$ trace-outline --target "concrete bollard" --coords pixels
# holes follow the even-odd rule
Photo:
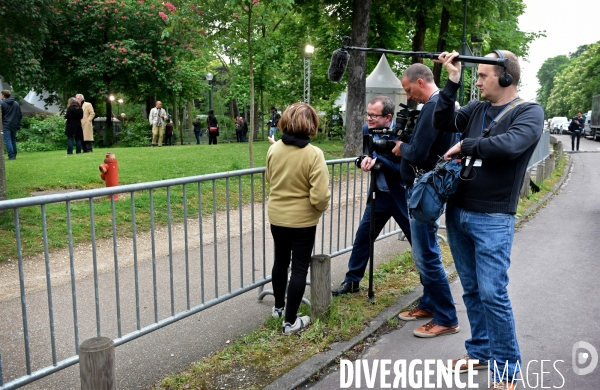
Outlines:
[[[553,171],[552,164],[550,157],[547,157],[544,161],[544,179],[550,179],[551,175]]]
[[[550,161],[551,161],[550,165],[551,169],[551,173],[552,171],[553,173],[556,168],[556,159],[555,154],[553,150],[551,150],[549,156]]]
[[[520,196],[521,198],[525,198],[529,196],[530,192],[530,182],[531,176],[530,171],[526,171],[524,177],[523,184],[520,192]]]
[[[332,299],[331,286],[331,257],[327,255],[316,255],[311,257],[310,275],[311,295],[311,320],[315,320],[320,315],[328,310],[331,304]]]
[[[84,341],[80,346],[79,353],[80,379],[82,390],[116,390],[115,362],[115,349],[114,342],[110,339],[106,337],[95,337]]]
[[[558,141],[554,146],[554,151],[556,156],[555,161],[558,166],[558,164],[561,160],[562,161],[563,148],[562,141]]]
[[[544,164],[542,163],[536,165],[536,177],[535,181],[538,185],[542,183],[544,180]]]

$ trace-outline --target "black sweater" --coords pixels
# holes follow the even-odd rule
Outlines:
[[[468,180],[461,180],[456,193],[450,198],[449,203],[471,211],[486,213],[501,213],[516,214],[518,199],[529,160],[538,143],[543,130],[544,113],[540,105],[535,103],[524,103],[511,110],[497,123],[491,127],[489,136],[481,138],[482,127],[487,128],[492,120],[500,113],[505,106],[493,106],[488,102],[474,101],[455,112],[454,105],[459,84],[449,81],[440,93],[433,118],[433,126],[440,130],[463,132],[462,154],[482,161],[482,165],[473,168]]]

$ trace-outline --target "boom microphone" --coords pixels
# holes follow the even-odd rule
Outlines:
[[[343,48],[338,49],[333,52],[328,72],[328,77],[330,81],[336,82],[340,82],[346,70],[349,60],[350,56],[348,52]]]

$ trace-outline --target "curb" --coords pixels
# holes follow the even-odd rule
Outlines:
[[[382,312],[360,333],[350,340],[332,344],[330,349],[320,354],[313,356],[279,378],[264,388],[264,390],[296,389],[311,383],[311,378],[315,375],[336,363],[336,360],[353,347],[372,335],[385,325],[389,319],[395,317],[405,308],[414,304],[417,300],[421,298],[423,287],[418,285],[412,292],[402,296],[391,306]],[[572,159],[569,159],[565,171],[557,184],[539,201],[529,207],[522,216],[515,220],[515,229],[524,222],[538,210],[546,204],[548,200],[558,192],[571,172],[572,166]],[[456,270],[453,264],[445,269],[448,276]]]

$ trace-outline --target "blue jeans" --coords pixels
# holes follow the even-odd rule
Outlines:
[[[202,134],[201,132],[195,132],[195,137],[198,145],[199,143],[200,145],[200,138]]]
[[[68,136],[67,139],[67,154],[73,154],[73,142],[75,138],[76,146],[76,152],[77,154],[81,153],[82,147],[81,138],[72,136]]]
[[[274,141],[275,139],[275,135],[278,129],[277,127],[271,127],[269,131],[269,137],[273,137]]]
[[[357,230],[353,247],[348,266],[348,271],[345,277],[345,282],[360,282],[364,275],[367,264],[369,259],[370,243],[369,235],[371,211],[370,203],[368,203],[365,210],[361,221]],[[410,227],[408,220],[408,212],[406,206],[403,208],[398,206],[393,197],[388,193],[378,191],[375,206],[375,232],[377,236],[392,216],[400,227],[409,241],[412,242]]]
[[[3,130],[4,140],[9,160],[16,159],[17,154],[16,135],[17,129],[12,128],[7,126],[5,126]]]
[[[433,321],[437,324],[443,326],[453,326],[458,324],[458,320],[447,276],[442,263],[441,250],[437,237],[438,223],[428,224],[422,224],[413,218],[409,218],[412,238],[412,252],[414,261],[420,275],[421,284],[423,285],[423,295],[418,306],[419,308],[434,313]],[[412,188],[407,188],[408,202],[412,193]]]
[[[469,357],[483,361],[491,360],[491,368],[495,360],[501,375],[508,361],[508,380],[512,380],[517,362],[522,363],[516,335],[515,324],[507,287],[509,280],[507,272],[510,265],[510,255],[514,233],[514,216],[510,214],[496,213],[490,214],[468,211],[459,207],[448,205],[446,212],[446,226],[449,243],[459,277],[464,291],[463,298],[466,307],[471,329],[471,338],[464,343]]]

